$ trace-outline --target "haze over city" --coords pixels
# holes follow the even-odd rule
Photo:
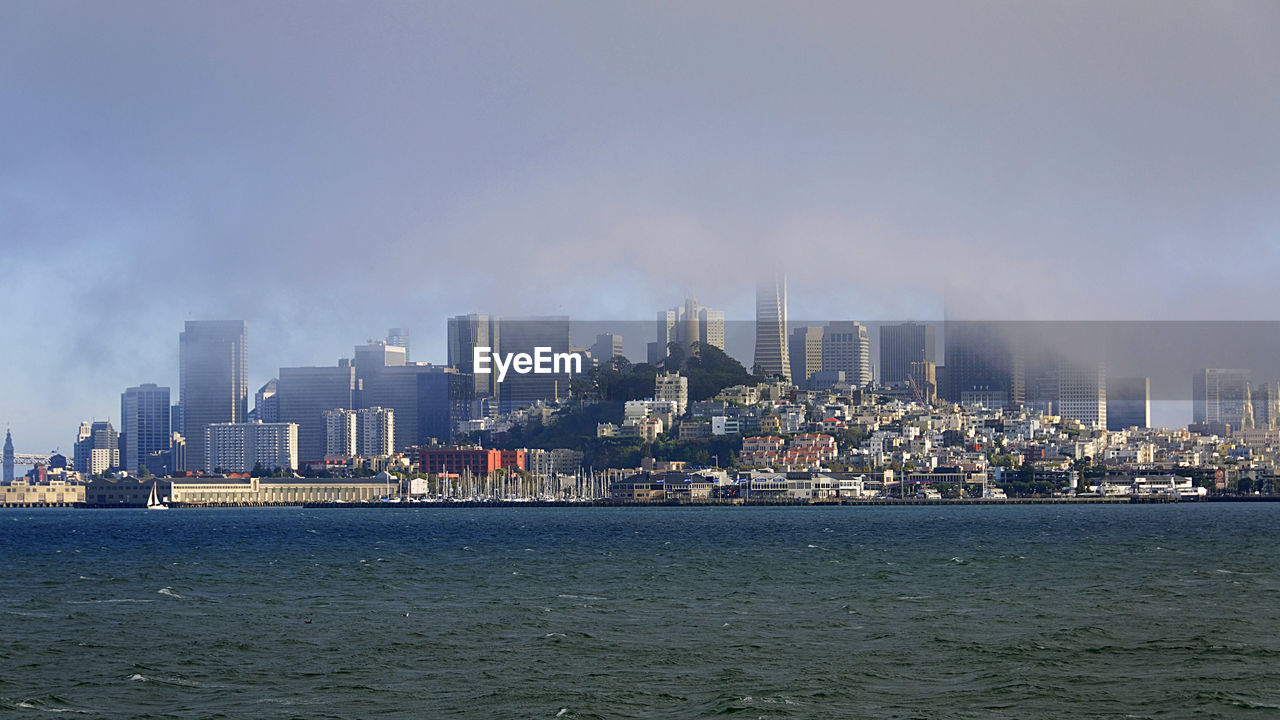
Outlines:
[[[642,321],[691,294],[740,321],[752,318],[754,277],[765,268],[788,273],[792,318],[938,320],[946,312],[984,319],[1276,320],[1268,289],[1277,270],[1280,94],[1273,79],[1280,8],[1268,3],[900,3],[888,5],[723,3],[668,6],[543,3],[537,5],[115,4],[17,3],[0,6],[0,91],[11,111],[0,116],[0,225],[6,273],[0,296],[6,344],[0,420],[14,427],[23,451],[67,450],[79,421],[117,416],[121,390],[143,382],[177,385],[177,336],[185,320],[235,318],[248,321],[251,390],[285,366],[326,365],[396,325],[411,331],[415,360],[443,362],[445,318],[460,313],[567,314],[577,319]]]

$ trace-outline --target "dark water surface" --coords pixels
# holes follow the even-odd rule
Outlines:
[[[1278,717],[1280,709],[1280,503],[1097,507],[1047,506],[716,508],[282,509],[139,511],[15,510],[0,512],[0,715],[4,717],[297,718],[443,717],[626,718],[708,717],[1045,718]]]

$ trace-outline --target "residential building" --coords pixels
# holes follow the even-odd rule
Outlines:
[[[256,467],[269,471],[284,470],[291,472],[298,468],[298,425],[290,422],[272,423],[217,423],[206,426],[205,444],[207,451],[205,472],[250,472]]]
[[[662,373],[655,376],[655,399],[676,402],[676,416],[683,416],[688,406],[688,378],[676,373]]]
[[[1104,430],[1107,426],[1107,386],[1105,365],[1098,363],[1078,363],[1064,362],[1059,367],[1058,414],[1063,417],[1078,420],[1086,427]]]

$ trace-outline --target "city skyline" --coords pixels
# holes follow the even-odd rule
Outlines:
[[[791,318],[942,320],[945,308],[979,319],[1274,320],[1265,286],[1280,264],[1273,254],[1280,145],[1271,131],[1280,115],[1275,85],[1277,9],[1267,3],[1181,4],[1162,14],[1140,4],[1088,2],[1062,6],[814,4],[803,9],[733,4],[606,8],[557,3],[519,8],[313,5],[264,7],[247,28],[234,7],[136,3],[113,7],[15,2],[0,8],[0,46],[14,71],[0,76],[0,90],[22,111],[0,118],[6,162],[0,165],[0,226],[8,272],[0,293],[6,336],[40,342],[41,352],[11,350],[0,357],[0,420],[17,430],[21,452],[67,451],[78,422],[112,416],[122,390],[150,381],[179,391],[172,328],[193,319],[244,318],[254,338],[249,384],[256,389],[278,370],[341,358],[351,345],[403,326],[414,339],[413,360],[442,363],[441,319],[480,309],[498,315],[555,314],[652,322],[653,312],[689,294],[741,321],[753,316],[752,276],[773,268],[787,272]],[[1220,263],[1190,263],[1211,247]]]

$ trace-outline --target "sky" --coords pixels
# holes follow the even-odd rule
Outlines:
[[[564,314],[586,319],[645,320],[689,294],[741,321],[753,317],[753,279],[763,271],[787,272],[792,318],[892,320],[953,318],[1012,319],[1277,320],[1273,296],[1280,259],[1280,5],[1273,2],[681,2],[10,2],[0,3],[0,361],[0,421],[13,428],[19,452],[69,451],[80,421],[118,418],[122,390],[149,381],[177,386],[177,337],[187,319],[248,320],[251,392],[285,366],[329,364],[395,325],[409,328],[417,360],[444,361],[445,318],[457,313]]]

